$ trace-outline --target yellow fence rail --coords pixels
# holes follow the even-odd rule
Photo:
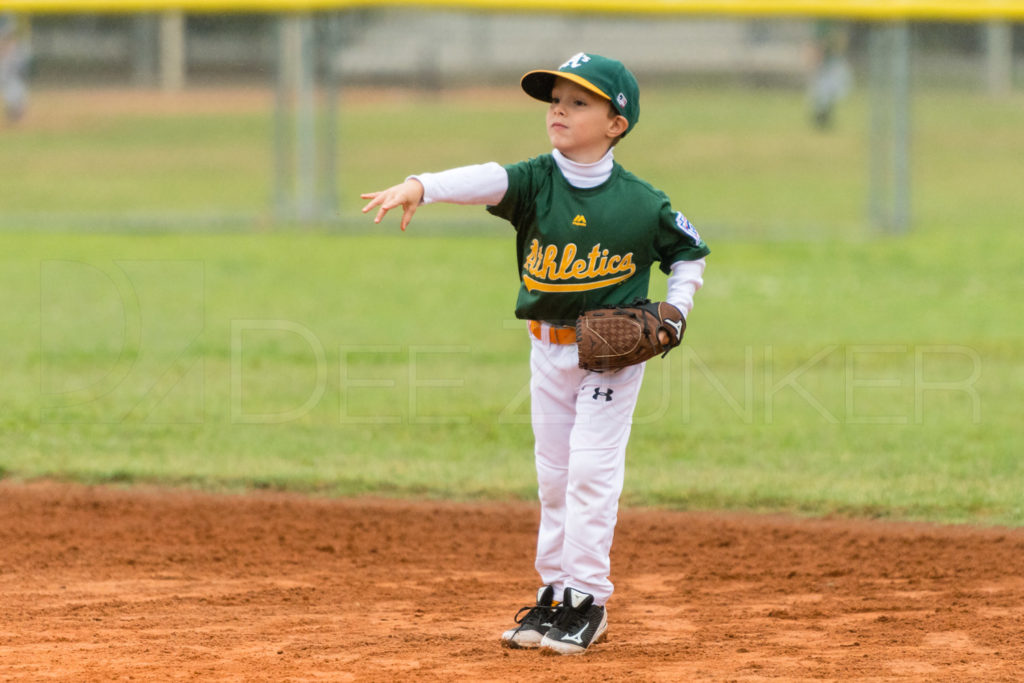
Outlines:
[[[363,9],[379,7],[408,7],[489,11],[567,12],[637,14],[723,15],[768,17],[779,16],[815,16],[877,21],[920,20],[978,21],[993,20],[1024,20],[1024,0],[417,0],[0,0],[0,8],[31,13],[118,13],[157,12],[179,10],[192,13],[273,13]]]

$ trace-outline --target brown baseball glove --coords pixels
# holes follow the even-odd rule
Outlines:
[[[576,333],[580,368],[595,371],[613,371],[645,361],[658,354],[665,354],[680,343],[686,327],[685,319],[679,309],[669,303],[641,300],[631,305],[596,309],[586,312],[578,317],[576,324]],[[665,332],[669,342],[663,345],[659,338],[659,331]]]

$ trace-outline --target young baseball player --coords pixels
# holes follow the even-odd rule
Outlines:
[[[549,103],[545,122],[553,152],[507,166],[490,163],[416,175],[389,189],[362,195],[368,201],[362,212],[377,208],[376,223],[390,210],[401,207],[403,231],[420,205],[439,201],[486,205],[489,212],[509,221],[515,228],[520,280],[515,316],[527,320],[531,343],[531,410],[541,515],[534,563],[543,584],[534,602],[515,615],[518,626],[501,635],[503,645],[515,648],[542,648],[563,654],[580,654],[603,637],[607,627],[606,603],[612,593],[610,551],[624,476],[626,446],[644,371],[643,362],[611,373],[580,369],[574,325],[580,313],[609,305],[625,305],[647,296],[650,270],[656,261],[668,276],[667,309],[676,317],[677,343],[702,280],[708,248],[687,219],[672,208],[666,195],[623,169],[613,158],[613,146],[638,123],[639,91],[635,77],[617,60],[579,52],[555,70],[535,70],[524,75],[520,84],[528,95]],[[668,334],[660,331],[660,342],[668,343]]]

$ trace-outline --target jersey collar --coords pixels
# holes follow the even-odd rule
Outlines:
[[[564,156],[557,148],[552,151],[552,156],[563,175],[572,186],[583,189],[595,188],[608,180],[611,175],[614,165],[613,148],[609,148],[608,152],[598,161],[590,164],[584,164],[573,161]]]

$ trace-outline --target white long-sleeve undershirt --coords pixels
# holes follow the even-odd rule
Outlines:
[[[675,306],[683,313],[684,317],[688,317],[694,306],[694,298],[696,293],[703,285],[703,275],[706,265],[706,259],[703,257],[693,261],[680,260],[672,263],[670,275],[667,280],[667,288],[666,301]]]
[[[508,175],[504,168],[495,162],[465,166],[434,173],[426,173],[410,176],[406,179],[414,179],[420,182],[424,189],[422,204],[441,202],[460,204],[498,205],[508,189]]]
[[[497,205],[508,190],[508,175],[504,168],[494,161],[483,164],[465,166],[434,173],[424,173],[408,177],[421,183],[424,189],[422,204],[439,202],[476,205]],[[693,308],[695,294],[703,286],[703,275],[706,265],[705,257],[692,261],[683,260],[672,263],[667,283],[666,301],[680,309],[684,316],[688,317]],[[563,175],[572,186],[584,189],[595,187],[605,182],[610,177],[614,164],[612,147],[599,161],[589,164],[583,164],[570,160],[557,150],[553,150],[552,156]]]

